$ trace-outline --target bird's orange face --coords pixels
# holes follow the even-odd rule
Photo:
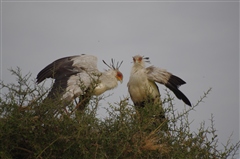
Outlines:
[[[119,82],[120,80],[121,84],[123,80],[123,74],[119,71],[117,71],[116,77]]]
[[[137,56],[139,55],[133,57],[134,64],[135,63],[141,63],[143,58],[142,56]]]

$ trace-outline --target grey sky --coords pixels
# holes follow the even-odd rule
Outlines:
[[[213,89],[203,103],[190,113],[190,120],[194,120],[192,127],[193,131],[199,128],[199,123],[205,121],[209,126],[211,114],[214,115],[216,129],[220,142],[225,143],[232,132],[234,133],[231,140],[233,143],[239,140],[239,2],[232,2],[144,2],[32,2],[14,2],[4,1],[1,3],[2,11],[2,69],[2,79],[6,82],[14,82],[15,78],[10,75],[9,68],[19,66],[24,74],[31,72],[33,79],[41,69],[58,58],[82,53],[96,55],[99,60],[99,69],[103,70],[107,67],[100,61],[103,59],[109,62],[111,58],[124,61],[120,69],[124,75],[124,82],[112,91],[106,92],[106,95],[114,92],[114,95],[106,99],[106,102],[115,102],[124,96],[128,96],[127,87],[126,85],[128,80],[132,63],[132,56],[137,54],[149,56],[152,64],[159,67],[164,68],[188,82],[180,88],[194,105],[198,101],[205,91],[212,87]],[[184,103],[176,99],[175,102],[177,111],[182,111],[184,107]],[[99,115],[104,117],[104,109],[99,107]],[[165,87],[159,86],[163,96]]]

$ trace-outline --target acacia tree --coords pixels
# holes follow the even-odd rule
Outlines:
[[[5,93],[1,95],[0,102],[0,158],[84,158],[89,159],[98,158],[137,158],[135,159],[144,158],[177,159],[196,158],[201,159],[234,158],[240,145],[240,143],[231,144],[230,140],[224,145],[224,149],[220,150],[217,145],[219,145],[213,118],[211,120],[211,127],[206,128],[204,121],[199,125],[199,132],[191,132],[188,116],[194,108],[198,106],[201,102],[209,93],[211,89],[207,90],[194,107],[177,114],[173,107],[173,99],[167,90],[166,92],[167,96],[163,101],[163,107],[167,118],[163,121],[158,119],[159,110],[159,106],[150,104],[143,108],[137,110],[129,103],[128,98],[124,98],[118,102],[107,105],[107,117],[103,120],[97,118],[98,103],[102,100],[102,97],[92,97],[88,107],[82,111],[78,111],[75,104],[70,104],[66,107],[63,105],[61,100],[43,100],[48,90],[42,85],[38,86],[31,80],[31,74],[22,75],[19,68],[11,71],[16,78],[16,84],[11,83],[7,84],[1,81],[1,88]]]

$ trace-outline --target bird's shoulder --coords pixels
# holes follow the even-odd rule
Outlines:
[[[71,58],[71,62],[72,60],[73,62],[72,66],[75,67],[91,68],[97,69],[97,57],[92,55],[88,55],[82,54],[84,55],[74,56]]]

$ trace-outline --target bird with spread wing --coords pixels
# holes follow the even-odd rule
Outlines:
[[[123,78],[123,74],[119,70],[122,63],[117,63],[116,67],[112,58],[110,66],[103,60],[104,64],[105,64],[110,68],[104,72],[100,72],[97,67],[97,57],[90,55],[81,54],[83,55],[70,56],[58,59],[53,62],[40,71],[37,76],[37,83],[40,83],[47,78],[51,78],[55,79],[54,83],[47,97],[53,99],[60,97],[60,99],[66,101],[70,102],[74,100],[74,99],[78,97],[85,96],[100,95],[106,91],[114,88],[118,86],[118,81],[122,82]],[[84,104],[81,109],[83,109],[88,102],[83,102]]]
[[[191,104],[189,100],[178,88],[187,82],[184,81],[180,78],[163,69],[153,66],[147,67],[146,69],[145,64],[145,62],[149,62],[149,58],[138,55],[137,55],[133,57],[133,63],[134,63],[132,68],[129,81],[127,85],[128,85],[128,90],[130,94],[130,96],[133,102],[136,107],[144,107],[145,104],[150,102],[157,103],[161,103],[160,94],[159,89],[156,83],[156,82],[164,85],[168,88],[175,94],[178,99],[183,100],[183,102],[189,106],[191,106]]]

